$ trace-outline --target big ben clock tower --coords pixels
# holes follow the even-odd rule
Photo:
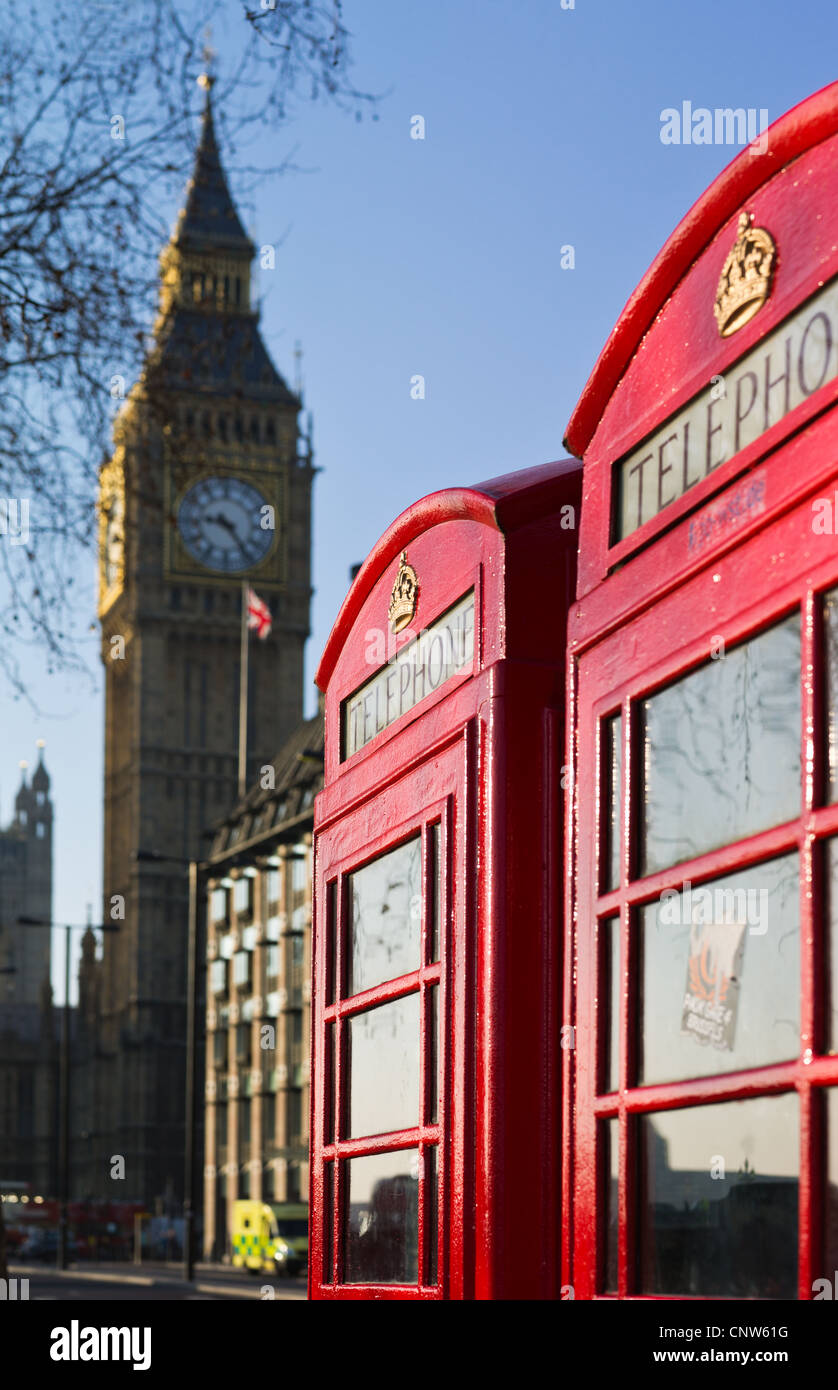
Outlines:
[[[271,605],[274,626],[268,638],[251,646],[248,711],[248,780],[271,759],[302,716],[303,649],[309,631],[311,451],[297,429],[300,404],[273,365],[262,341],[251,296],[250,268],[255,253],[230,196],[215,137],[209,79],[195,171],[172,238],[161,258],[160,306],[150,355],[116,422],[114,451],[100,477],[100,615],[106,682],[104,911],[119,929],[105,936],[93,1138],[79,1188],[128,1198],[178,1200],[182,1191],[187,908],[185,867],[173,861],[202,857],[202,832],[230,808],[237,791],[240,611],[243,578]],[[108,1178],[111,1155],[126,1160],[118,1195]]]

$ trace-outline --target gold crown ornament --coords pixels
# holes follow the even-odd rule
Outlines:
[[[752,216],[744,212],[739,217],[737,238],[724,263],[718,285],[714,305],[714,312],[720,335],[725,338],[738,331],[753,318],[770,294],[772,274],[776,257],[776,247],[773,239],[765,228],[751,226]]]
[[[388,614],[391,629],[394,634],[399,632],[411,622],[416,610],[419,588],[416,572],[407,560],[406,550],[401,553],[399,567],[392,591]]]

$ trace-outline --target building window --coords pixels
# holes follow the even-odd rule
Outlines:
[[[43,821],[36,824],[36,838],[44,838],[46,833],[46,827]]]
[[[236,1061],[239,1066],[250,1066],[251,1056],[252,1031],[249,1022],[236,1025],[235,1035],[236,1045]]]
[[[287,1095],[288,1141],[290,1146],[297,1146],[303,1143],[302,1119],[303,1108],[302,1103],[302,1093],[300,1089],[289,1091]]]
[[[227,962],[224,960],[216,960],[211,963],[210,970],[210,989],[213,994],[222,994],[227,992]]]
[[[228,889],[219,887],[213,890],[211,903],[212,909],[212,919],[214,923],[225,922],[228,920]]]
[[[280,937],[280,921],[278,915],[271,915],[266,922],[266,936],[268,941],[278,941]]]
[[[233,958],[233,972],[234,984],[241,988],[249,988],[252,980],[252,964],[253,958],[252,953],[245,951],[238,951]]]
[[[295,847],[291,858],[292,870],[292,877],[291,886],[294,893],[301,893],[305,891],[309,878],[309,866],[307,848],[304,844]]]
[[[278,868],[270,868],[267,873],[266,877],[267,887],[267,899],[268,903],[273,904],[278,901],[280,890],[280,874]]]
[[[280,947],[276,944],[269,944],[267,952],[267,959],[266,972],[267,978],[272,979],[278,977],[280,970]]]
[[[263,1147],[268,1150],[275,1145],[276,1113],[276,1096],[271,1093],[265,1093],[262,1098],[262,1123]]]
[[[226,1030],[218,1030],[213,1035],[213,1065],[218,1068],[222,1069],[226,1069],[227,1065],[227,1048],[228,1038]]]
[[[236,880],[233,891],[234,897],[234,907],[237,914],[252,912],[253,890],[253,882],[251,878],[246,877]]]
[[[259,442],[260,436],[260,423],[258,417],[252,416],[250,422],[250,437],[253,442]]]

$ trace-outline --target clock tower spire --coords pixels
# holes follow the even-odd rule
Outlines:
[[[247,720],[248,780],[269,763],[302,716],[303,651],[309,631],[311,494],[314,470],[310,446],[297,427],[301,402],[274,365],[262,339],[249,273],[256,250],[235,207],[221,160],[215,126],[209,77],[192,177],[170,241],[162,253],[158,312],[150,354],[115,423],[113,453],[100,475],[100,617],[106,682],[104,912],[119,928],[104,939],[99,1079],[92,1089],[98,1111],[85,1126],[101,1136],[101,1151],[74,1144],[84,1168],[73,1190],[109,1192],[107,1158],[120,1152],[126,1159],[125,1198],[177,1198],[182,1182],[187,890],[186,861],[204,853],[203,832],[235,802],[237,786],[240,602],[244,579],[271,605],[271,635],[251,648]]]

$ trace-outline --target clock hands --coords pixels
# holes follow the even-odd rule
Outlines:
[[[207,520],[213,523],[220,525],[230,532],[242,555],[247,559],[247,551],[235,525],[230,520],[230,519],[219,513],[213,516],[208,516]]]

